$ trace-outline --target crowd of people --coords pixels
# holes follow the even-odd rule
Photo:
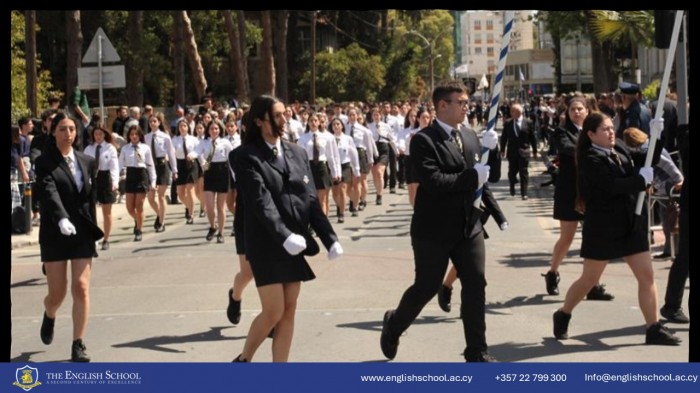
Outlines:
[[[125,197],[127,211],[134,221],[134,242],[143,240],[145,200],[155,213],[154,233],[166,231],[167,187],[183,203],[185,224],[193,224],[196,217],[208,219],[207,241],[225,242],[226,208],[234,217],[233,229],[240,268],[228,292],[227,316],[232,325],[240,322],[243,290],[254,281],[262,304],[262,312],[255,318],[237,362],[250,362],[266,336],[273,337],[273,361],[288,361],[293,333],[294,316],[302,282],[316,277],[304,257],[319,254],[318,236],[332,260],[344,253],[329,219],[331,195],[335,201],[337,224],[344,224],[346,210],[354,218],[367,207],[368,177],[371,172],[377,205],[383,205],[382,194],[406,188],[412,208],[411,235],[415,261],[415,279],[396,308],[385,312],[379,346],[388,359],[396,357],[400,337],[436,293],[441,308],[449,313],[452,284],[460,279],[466,361],[487,362],[496,360],[488,352],[485,333],[485,221],[492,215],[502,231],[509,225],[487,185],[500,179],[501,158],[507,159],[510,195],[528,200],[530,158],[542,154],[557,163],[553,215],[559,221],[560,235],[553,249],[549,271],[544,274],[547,294],[559,295],[559,267],[572,245],[579,221],[583,223],[583,273],[569,288],[564,305],[553,316],[555,338],[566,339],[573,310],[582,299],[613,300],[599,280],[609,259],[624,258],[638,280],[640,308],[646,323],[646,344],[676,345],[680,340],[659,321],[646,218],[630,215],[637,193],[655,184],[655,188],[680,190],[685,179],[667,150],[673,148],[672,120],[652,121],[649,109],[638,101],[639,86],[622,84],[619,94],[604,94],[597,99],[580,95],[503,105],[501,141],[491,129],[479,136],[474,129],[485,122],[483,104],[471,107],[467,90],[457,81],[436,86],[429,103],[334,104],[324,108],[294,103],[286,105],[272,96],[259,96],[248,106],[228,108],[205,96],[198,111],[178,106],[171,121],[152,107],[120,107],[110,128],[97,115],[74,118],[53,107],[41,114],[41,129],[32,133],[32,119],[22,118],[12,136],[11,177],[13,209],[21,193],[17,184],[35,181],[34,220],[40,231],[41,256],[49,287],[40,335],[44,344],[51,344],[56,313],[67,292],[67,260],[71,260],[74,335],[71,360],[90,361],[83,339],[89,312],[89,286],[92,258],[109,249],[112,225],[111,208]],[[688,323],[681,306],[688,256],[680,245],[661,315],[671,322]],[[642,166],[650,135],[662,135],[653,163],[662,162],[662,170]],[[97,227],[96,206],[101,205],[103,228]],[[479,161],[483,146],[488,152],[488,163]],[[56,247],[56,241],[68,241],[76,247]]]

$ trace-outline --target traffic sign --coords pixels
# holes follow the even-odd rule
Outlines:
[[[101,27],[99,27],[96,32],[82,60],[82,63],[98,63],[98,45],[99,37],[102,36],[102,62],[118,62],[121,60],[114,47]]]
[[[102,88],[122,88],[126,87],[125,72],[125,68],[122,64],[115,66],[102,66],[103,75],[102,80]],[[81,89],[86,90],[99,89],[99,67],[78,67],[78,84]]]

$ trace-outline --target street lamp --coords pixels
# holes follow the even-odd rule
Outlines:
[[[432,87],[434,84],[434,61],[442,57],[442,54],[438,54],[433,57],[431,57],[430,73],[431,91],[432,93]]]
[[[432,94],[434,87],[433,74],[434,76],[433,65],[433,54],[432,49],[433,45],[426,37],[414,30],[411,30],[406,33],[415,35],[421,38],[426,44],[426,48],[428,49],[429,63],[429,71],[430,93]]]

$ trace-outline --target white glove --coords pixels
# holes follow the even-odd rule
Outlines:
[[[328,260],[333,260],[343,255],[344,251],[340,243],[336,241],[332,245],[329,249],[328,252]]]
[[[504,231],[509,228],[509,224],[508,222],[504,222],[500,225],[500,229],[503,231]]]
[[[288,238],[284,241],[283,246],[287,252],[291,255],[297,255],[301,253],[307,247],[305,238],[303,236],[293,233],[288,236]]]
[[[478,176],[478,188],[482,188],[481,187],[488,179],[490,170],[490,166],[479,163],[475,164],[473,169],[477,172]]]
[[[58,223],[59,228],[61,233],[66,236],[74,235],[77,233],[76,230],[75,226],[72,224],[68,218],[62,218]]]
[[[650,122],[650,127],[651,135],[656,135],[657,139],[661,139],[661,134],[664,128],[664,122],[663,118],[658,118],[660,119],[652,119]]]
[[[648,185],[652,183],[654,176],[654,171],[652,167],[645,167],[647,166],[643,167],[639,170],[639,174],[644,178],[646,184]]]
[[[488,130],[483,133],[482,138],[482,146],[489,149],[490,150],[495,149],[498,145],[498,137],[497,133],[493,130]]]

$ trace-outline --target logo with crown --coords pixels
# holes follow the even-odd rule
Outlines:
[[[39,380],[39,374],[38,369],[27,365],[23,367],[16,369],[16,380],[13,384],[26,391],[28,391],[37,386],[41,385],[41,382]]]

